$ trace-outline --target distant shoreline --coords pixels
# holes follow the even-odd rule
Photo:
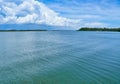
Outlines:
[[[91,28],[83,27],[85,28],[81,28],[77,31],[102,31],[115,32],[120,32],[120,28]]]
[[[47,30],[0,30],[0,32],[22,32],[35,31],[49,31]]]
[[[103,31],[114,32],[120,32],[120,28],[92,28],[84,27],[82,28],[81,28],[77,30],[41,30],[43,29],[39,30],[41,29],[31,30],[13,30],[15,29],[11,30],[0,30],[0,32],[29,32],[32,31],[30,32],[35,31],[39,31],[37,32],[42,31],[98,31],[105,32]]]
[[[75,30],[0,30],[0,32],[28,32],[32,31],[30,32],[35,31],[39,31],[37,32],[42,31],[40,32],[45,31],[77,31]]]

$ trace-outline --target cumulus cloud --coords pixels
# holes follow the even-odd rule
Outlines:
[[[80,21],[78,20],[70,19],[63,17],[59,16],[59,14],[54,11],[46,6],[46,5],[38,1],[34,0],[26,0],[19,4],[17,4],[13,2],[8,2],[1,0],[0,3],[1,4],[0,9],[0,20],[1,18],[0,24],[23,24],[28,23],[43,24],[55,26],[72,26],[77,25]]]

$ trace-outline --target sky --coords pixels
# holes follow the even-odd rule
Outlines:
[[[32,24],[41,24],[53,26],[63,26],[76,28],[85,27],[120,27],[120,0],[0,0],[0,24]]]

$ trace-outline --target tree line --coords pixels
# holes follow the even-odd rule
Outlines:
[[[113,31],[120,32],[120,28],[94,28],[84,27],[82,28],[81,28],[77,31]]]

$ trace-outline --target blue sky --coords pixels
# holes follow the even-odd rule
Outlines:
[[[106,26],[113,27],[120,27],[120,0],[50,0],[48,1],[44,0],[40,0],[44,3],[48,5],[48,7],[49,7],[57,12],[58,12],[63,16],[68,17],[66,18],[78,19],[82,20],[81,23],[81,25],[86,23],[87,26],[87,24],[92,26],[92,22],[93,23],[93,27],[95,22],[97,26],[97,22],[98,23],[101,23],[100,25],[102,25],[102,24]],[[54,6],[53,4],[54,1]],[[99,24],[98,25],[99,26]]]
[[[44,24],[54,26],[63,26],[82,27],[120,27],[120,0],[13,0],[1,0],[0,3],[0,20],[1,18],[0,24],[24,24],[28,23],[39,24]]]

